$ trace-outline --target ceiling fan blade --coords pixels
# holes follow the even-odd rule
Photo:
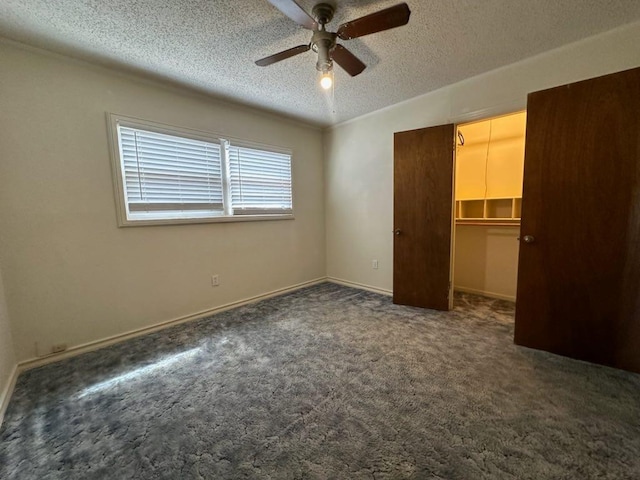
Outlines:
[[[310,45],[300,45],[281,52],[277,53],[255,61],[255,64],[259,66],[267,66],[280,61],[305,52],[310,49]]]
[[[366,67],[366,65],[347,49],[338,43],[332,53],[332,59],[342,67],[347,73],[353,77],[361,73]]]
[[[404,25],[408,23],[411,12],[406,2],[394,6],[340,25],[337,32],[338,36],[343,40],[347,40],[382,31],[390,29]]]
[[[311,30],[315,30],[317,27],[316,21],[301,7],[293,0],[268,0],[273,6],[277,8],[285,15],[295,22],[304,27]]]

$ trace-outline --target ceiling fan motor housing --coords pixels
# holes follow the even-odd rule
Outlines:
[[[336,44],[336,34],[322,30],[319,30],[314,32],[311,42],[311,47],[318,55],[318,59],[316,65],[317,70],[325,73],[332,69],[332,61],[330,55],[331,49],[332,51]]]

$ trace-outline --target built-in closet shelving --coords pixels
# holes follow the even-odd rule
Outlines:
[[[521,209],[521,197],[510,197],[508,198],[486,198],[474,199],[456,200],[456,223],[461,224],[472,224],[476,223],[498,225],[498,224],[513,225],[518,225],[520,221]]]
[[[456,152],[456,191],[455,216],[457,224],[478,225],[519,225],[521,213],[524,158],[524,139],[526,119],[525,112],[458,126],[458,142]]]

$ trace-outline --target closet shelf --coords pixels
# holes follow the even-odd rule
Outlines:
[[[500,224],[509,225],[519,225],[521,213],[521,197],[510,197],[506,198],[496,198],[474,199],[456,200],[456,208],[455,212],[456,224],[479,225],[496,225]]]
[[[456,225],[475,226],[495,226],[520,227],[520,219],[498,219],[494,220],[484,219],[456,219]]]

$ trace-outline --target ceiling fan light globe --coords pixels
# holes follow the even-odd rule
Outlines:
[[[327,90],[331,88],[333,84],[333,80],[331,77],[330,73],[326,73],[324,74],[323,74],[320,80],[320,84],[323,89]]]

